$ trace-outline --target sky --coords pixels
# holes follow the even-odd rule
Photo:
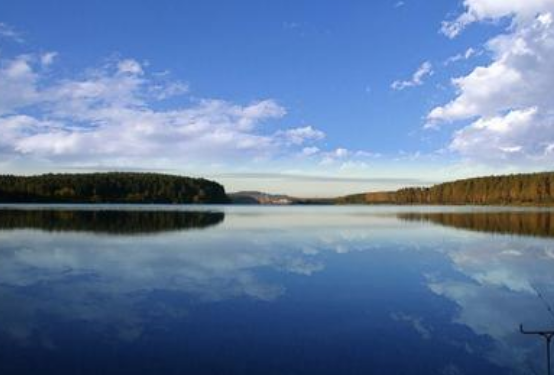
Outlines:
[[[378,0],[374,1],[336,0],[150,0],[140,1],[0,0],[0,174],[34,174],[54,172],[147,171],[206,177],[223,183],[228,191],[251,190],[319,197],[431,184],[460,178],[494,174],[551,170],[554,159],[554,28],[554,0]]]

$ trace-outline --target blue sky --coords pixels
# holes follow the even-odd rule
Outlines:
[[[515,0],[500,2],[492,0],[318,1],[120,1],[100,2],[3,0],[0,6],[0,126],[5,134],[0,143],[0,172],[29,174],[55,171],[146,170],[211,177],[225,184],[229,190],[261,190],[302,195],[324,196],[425,184],[475,175],[549,169],[554,141],[551,118],[554,108],[544,85],[554,79],[554,72],[545,61],[554,54],[548,41],[552,38],[551,15],[554,8],[551,0]]]

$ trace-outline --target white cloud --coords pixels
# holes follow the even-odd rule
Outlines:
[[[338,158],[343,158],[348,156],[349,155],[349,151],[347,149],[343,148],[337,148],[332,154]]]
[[[316,154],[320,152],[320,150],[319,148],[314,146],[309,146],[311,147],[306,147],[302,149],[302,154],[306,156],[311,156]]]
[[[201,100],[189,107],[180,107],[168,110],[156,110],[151,106],[150,88],[155,85],[158,100],[161,92],[164,96],[184,88],[154,84],[135,60],[124,60],[117,62],[114,67],[110,66],[88,73],[77,79],[69,78],[54,82],[47,82],[41,75],[38,67],[33,65],[34,58],[25,56],[3,61],[0,76],[1,128],[10,135],[3,140],[3,153],[9,145],[13,154],[32,155],[70,162],[74,161],[111,159],[115,160],[130,159],[144,160],[167,159],[181,162],[195,157],[202,158],[248,152],[265,153],[278,145],[275,137],[257,131],[257,126],[265,120],[284,116],[285,110],[272,100],[263,100],[243,106],[217,100]],[[52,60],[55,55],[51,54],[45,60]]]
[[[338,167],[338,171],[343,172],[367,172],[368,168],[370,165],[370,161],[380,158],[381,154],[363,150],[354,150],[340,147],[333,150],[321,152],[317,154],[320,158],[319,164],[326,167],[333,166],[333,165]]]
[[[176,81],[178,82],[170,82],[163,84],[154,84],[150,87],[150,91],[153,96],[158,100],[163,100],[188,93],[189,91],[189,85],[185,83]]]
[[[517,163],[521,162],[526,163],[526,153],[541,155],[552,143],[544,142],[544,135],[548,134],[549,128],[538,118],[537,107],[527,109],[511,111],[503,116],[488,118],[481,118],[470,125],[456,132],[451,143],[450,148],[464,156],[469,158],[493,163],[497,161]],[[550,130],[550,137],[554,136],[554,131]],[[545,124],[551,126],[554,124]]]
[[[402,90],[410,87],[419,86],[423,84],[425,78],[432,75],[433,71],[432,65],[428,60],[422,64],[412,76],[410,80],[406,80],[402,81],[398,80],[392,83],[391,88],[395,90]]]
[[[457,96],[444,105],[432,109],[428,115],[427,127],[435,127],[445,122],[464,121],[472,122],[454,133],[450,149],[470,160],[487,164],[502,163],[530,168],[545,166],[554,159],[551,151],[554,144],[554,100],[550,90],[554,85],[554,26],[553,18],[554,0],[541,0],[500,2],[489,0],[465,0],[466,12],[457,19],[459,31],[469,23],[485,20],[495,20],[510,16],[513,22],[504,32],[488,41],[485,46],[491,56],[490,64],[475,67],[470,73],[452,80]]]
[[[326,134],[312,125],[296,126],[287,122],[287,109],[272,98],[243,103],[191,96],[188,84],[172,78],[167,71],[151,72],[148,64],[129,58],[109,58],[106,63],[67,75],[66,71],[76,71],[62,66],[57,60],[57,52],[47,51],[13,56],[0,55],[0,159],[4,173],[33,173],[46,171],[135,169],[168,171],[191,174],[212,175],[222,171],[301,170],[323,167],[326,173],[336,173],[346,178],[367,165],[366,161],[378,155],[367,151],[333,147],[325,145]]]
[[[554,0],[512,0],[508,1],[490,0],[464,0],[465,12],[453,21],[445,21],[442,26],[442,32],[450,38],[454,38],[466,27],[472,23],[487,20],[493,20],[513,16],[516,23],[525,23],[539,14],[546,11],[551,11],[554,6]]]
[[[497,111],[509,109],[514,101],[514,96],[520,96],[520,93],[512,90],[518,87],[522,87],[524,82],[521,72],[507,65],[500,62],[496,62],[486,67],[477,67],[473,72],[466,76],[454,79],[453,82],[460,94],[455,100],[444,106],[435,108],[431,111],[428,117],[430,121],[450,121],[464,119],[474,117],[480,115],[489,115],[493,114]]]
[[[340,147],[335,149],[321,154],[322,158],[320,162],[320,164],[325,165],[330,165],[340,161],[344,162],[346,158],[347,158],[353,154],[353,152],[345,148]]]
[[[223,172],[266,171],[274,172],[291,170],[337,176],[350,182],[341,186],[341,194],[374,186],[352,187],[359,182],[347,179],[363,177],[361,170],[370,165],[374,174],[385,178],[400,172],[386,167],[380,169],[369,161],[379,155],[372,152],[339,147],[315,126],[296,126],[288,121],[286,108],[272,98],[254,100],[244,103],[196,97],[185,82],[174,79],[167,71],[151,70],[149,64],[130,58],[110,58],[104,63],[81,70],[62,65],[70,59],[59,60],[55,51],[40,48],[40,52],[9,56],[2,53],[0,60],[0,164],[3,173],[33,173],[49,171],[134,169],[166,171],[207,176]],[[309,189],[329,190],[326,195],[339,194],[315,182]],[[424,74],[417,73],[414,82],[422,82]]]
[[[321,140],[325,138],[325,133],[310,126],[305,126],[307,127],[302,127],[291,129],[286,130],[281,133],[287,142],[296,145],[302,145],[307,142],[312,141],[317,141]]]
[[[43,66],[48,66],[52,64],[57,57],[59,55],[55,52],[49,52],[45,53],[40,56],[40,61]]]
[[[130,59],[126,59],[118,62],[117,66],[119,73],[127,74],[142,75],[144,72],[140,63],[139,64],[136,60]]]
[[[449,65],[456,62],[464,60],[468,60],[477,55],[478,51],[471,47],[465,50],[465,52],[456,54],[456,55],[450,57],[445,61],[444,65]]]
[[[38,99],[37,86],[38,75],[32,68],[28,56],[19,56],[15,58],[5,61],[0,61],[0,115],[12,112],[21,107],[32,104]]]
[[[168,74],[151,74],[137,60],[127,59],[113,61],[99,68],[91,69],[71,77],[54,78],[58,75],[48,73],[58,53],[48,52],[41,54],[28,54],[0,60],[0,128],[3,134],[0,144],[0,153],[4,161],[13,159],[44,163],[55,169],[62,165],[66,167],[158,168],[167,169],[194,167],[198,170],[204,166],[234,164],[241,161],[245,165],[265,160],[293,160],[300,155],[313,156],[321,152],[316,144],[325,138],[325,133],[312,126],[292,127],[279,124],[264,126],[268,121],[283,120],[287,113],[285,108],[272,99],[254,101],[248,104],[238,104],[223,100],[186,98],[185,105],[174,101],[169,105],[158,106],[158,101],[188,93],[188,84],[169,79]]]
[[[18,32],[12,27],[4,23],[0,23],[0,38],[2,38],[14,41],[18,43],[23,43],[24,41],[20,33]]]

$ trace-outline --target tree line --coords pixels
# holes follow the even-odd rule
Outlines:
[[[485,205],[554,205],[554,172],[544,172],[542,173],[520,174],[472,178],[443,183],[429,187],[404,188],[393,192],[380,192],[352,195],[340,198],[336,202],[341,203],[392,204],[445,204],[462,205],[466,204]]]
[[[152,203],[167,204],[176,203],[227,203],[229,200],[222,185],[206,179],[185,177],[165,174],[149,173],[110,172],[109,173],[71,174],[48,174],[33,176],[0,175],[0,203]]]

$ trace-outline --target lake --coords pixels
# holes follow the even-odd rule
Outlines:
[[[543,340],[518,333],[520,323],[529,328],[554,328],[554,315],[549,309],[554,302],[554,210],[462,207],[202,206],[5,206],[0,207],[0,374],[218,374],[292,375],[345,374],[546,374]]]

